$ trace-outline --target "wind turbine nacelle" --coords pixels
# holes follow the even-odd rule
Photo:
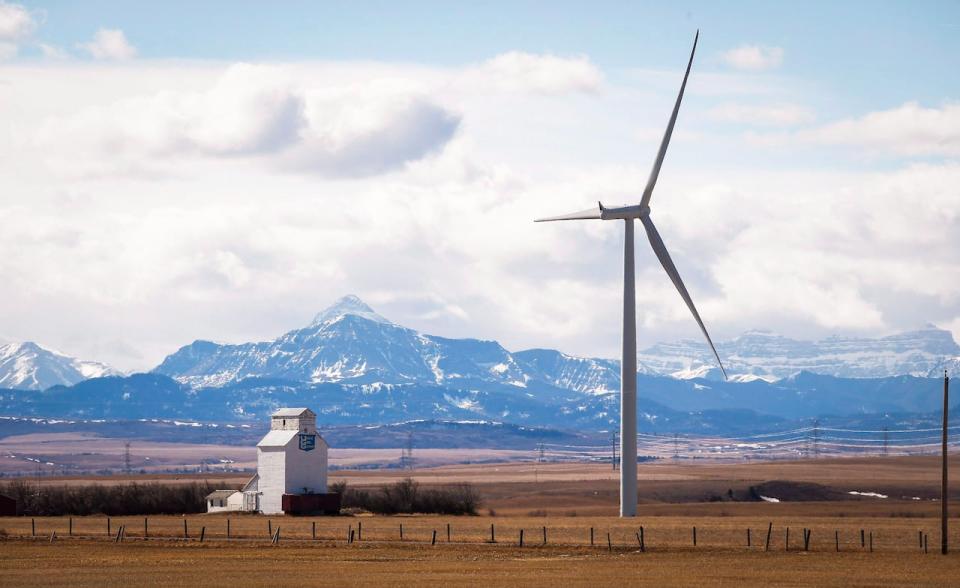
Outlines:
[[[600,218],[603,220],[628,219],[634,219],[649,216],[650,212],[649,206],[641,205],[634,205],[618,207],[605,207],[600,203]]]

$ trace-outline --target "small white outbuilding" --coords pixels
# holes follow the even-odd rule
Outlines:
[[[271,414],[271,429],[257,445],[258,466],[257,473],[243,488],[242,493],[256,495],[256,510],[265,514],[278,514],[284,512],[283,495],[310,495],[327,494],[328,445],[316,430],[316,414],[307,408],[282,408]]]

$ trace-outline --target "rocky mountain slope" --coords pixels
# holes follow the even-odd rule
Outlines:
[[[0,387],[35,390],[42,390],[55,385],[71,385],[89,378],[119,374],[115,370],[101,363],[76,359],[45,348],[32,342],[0,344]]]

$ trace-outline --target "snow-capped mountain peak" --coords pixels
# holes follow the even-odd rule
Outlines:
[[[333,322],[343,316],[350,315],[358,316],[372,321],[384,324],[393,324],[389,320],[375,312],[372,308],[365,303],[358,297],[354,295],[348,295],[339,299],[330,306],[316,315],[311,326],[320,326],[327,323]]]
[[[33,342],[11,343],[0,346],[0,388],[9,388],[42,390],[55,385],[72,385],[89,378],[111,375],[120,375],[117,371],[102,363],[81,360],[43,347]]]

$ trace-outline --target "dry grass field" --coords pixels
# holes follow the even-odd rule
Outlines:
[[[616,474],[604,466],[577,464],[503,464],[428,468],[411,473],[422,485],[471,481],[485,498],[480,517],[403,516],[352,516],[305,518],[232,515],[150,516],[147,541],[142,517],[111,518],[101,516],[72,518],[60,518],[0,518],[0,585],[274,585],[292,570],[301,585],[406,585],[430,582],[464,585],[589,585],[654,583],[658,585],[924,585],[953,585],[960,570],[960,519],[952,519],[951,540],[958,553],[939,556],[938,461],[931,457],[829,460],[739,464],[642,464],[640,517],[627,521],[616,518]],[[395,481],[411,472],[379,470],[335,473],[353,486],[370,487]],[[740,501],[748,487],[774,480],[786,481],[780,503]],[[818,484],[832,499],[803,496],[804,483]],[[118,482],[115,478],[43,480],[47,483]],[[189,476],[152,476],[169,484],[198,478]],[[280,527],[280,544],[271,545],[268,533]],[[803,529],[811,529],[809,552],[803,549]],[[849,495],[850,491],[875,492],[889,498]],[[219,479],[224,486],[241,482],[242,475]],[[921,550],[919,534],[928,536],[929,554]],[[641,553],[637,535],[643,525],[645,551]],[[125,541],[115,543],[118,527],[125,528]],[[765,543],[769,523],[773,524],[768,552]],[[494,525],[496,543],[490,542],[490,525]],[[693,526],[697,527],[697,545],[693,546]],[[518,546],[521,528],[525,546]],[[356,541],[347,542],[351,529]]]

